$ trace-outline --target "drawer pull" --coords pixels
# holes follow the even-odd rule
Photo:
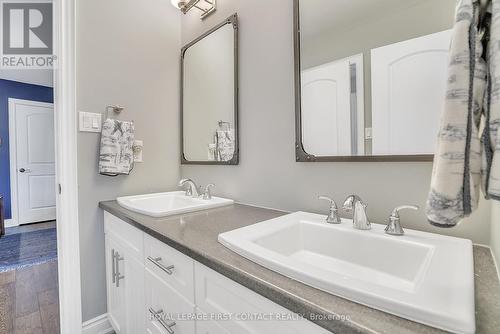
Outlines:
[[[156,311],[152,308],[149,308],[149,311],[155,320],[159,322],[164,329],[170,334],[174,334],[174,330],[171,327],[175,326],[177,324],[174,322],[169,323],[171,324],[167,324],[162,318],[163,310]]]
[[[112,248],[111,253],[112,277],[112,283],[115,284],[116,282],[116,268],[115,263],[116,265],[115,258],[115,250],[113,249]]]
[[[160,261],[163,259],[160,257],[154,258],[150,256],[149,255],[147,259],[157,266],[162,270],[168,274],[168,275],[172,275],[173,273],[174,265],[167,266],[163,265]]]

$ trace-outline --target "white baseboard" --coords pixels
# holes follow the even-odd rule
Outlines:
[[[82,326],[82,334],[107,334],[114,333],[113,329],[108,319],[107,314],[102,315],[88,321],[84,322]]]
[[[4,224],[6,228],[18,226],[18,225],[14,220],[10,219],[6,219],[4,222]]]

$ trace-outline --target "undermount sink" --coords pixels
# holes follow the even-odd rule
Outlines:
[[[148,194],[134,196],[118,197],[117,201],[119,205],[129,210],[153,217],[163,217],[209,209],[230,205],[234,203],[233,200],[211,196],[213,197],[210,199],[205,199],[186,196],[184,191],[174,191],[176,192],[171,192]]]
[[[372,224],[372,229],[363,231],[353,229],[351,220],[342,220],[341,225],[327,224],[323,215],[302,212],[298,212],[220,234],[218,241],[233,251],[265,267],[306,284],[359,303],[438,328],[458,333],[475,333],[474,281],[472,243],[468,240],[405,229],[405,236],[391,236],[384,233],[385,225]]]

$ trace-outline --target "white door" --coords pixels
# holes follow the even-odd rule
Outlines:
[[[433,154],[437,135],[440,117],[444,104],[446,89],[448,56],[451,37],[451,31],[444,31],[371,50],[372,81],[372,115],[373,155],[384,155]]]
[[[13,206],[14,218],[17,212],[17,224],[23,224],[51,220],[55,220],[56,216],[55,152],[53,104],[32,101],[9,99],[9,116],[10,122],[11,156],[15,161],[11,161],[12,189]]]
[[[347,156],[359,154],[364,152],[364,119],[363,90],[363,54],[331,62],[302,71],[301,79],[302,83],[302,108],[301,112],[302,134],[302,142],[306,153],[318,156]],[[352,91],[352,80],[356,80],[356,91]],[[351,65],[356,66],[353,73]]]

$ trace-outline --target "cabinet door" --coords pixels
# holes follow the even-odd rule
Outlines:
[[[209,320],[210,318],[207,314],[198,309],[197,314],[201,317],[197,318],[196,325],[196,334],[230,334],[232,333],[226,330],[215,322],[211,320]]]
[[[129,254],[127,253],[127,249],[125,249],[124,261],[119,263],[119,271],[124,276],[120,283],[120,289],[123,282],[125,287],[126,301],[126,317],[127,323],[126,325],[128,334],[140,334],[145,333],[146,318],[145,318],[143,310],[144,303],[144,271],[145,269],[143,263],[139,261]]]
[[[117,286],[115,278],[113,277],[116,272],[116,262],[113,254],[123,254],[123,251],[115,239],[106,234],[105,240],[106,260],[106,273],[107,295],[107,300],[108,318],[116,333],[117,334],[126,334],[126,300],[125,285],[123,281]]]
[[[148,334],[195,334],[195,309],[194,305],[174,290],[157,275],[152,271],[146,268],[145,275],[145,311],[147,322],[146,326]]]

